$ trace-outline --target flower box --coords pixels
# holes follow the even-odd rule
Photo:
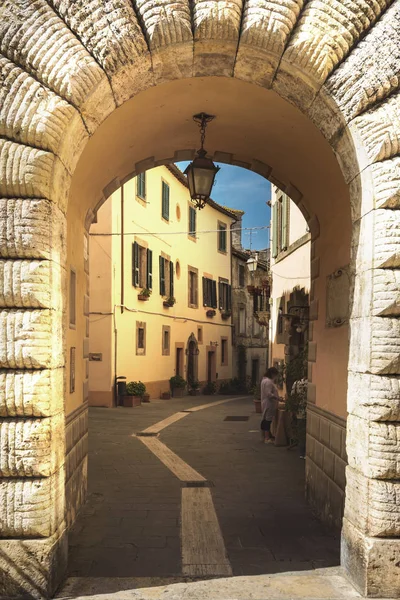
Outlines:
[[[141,294],[138,295],[138,300],[144,301],[148,301],[149,300],[149,296]]]
[[[171,398],[171,392],[162,392],[161,395],[161,399],[163,399],[167,400]]]
[[[123,399],[123,403],[124,407],[133,407],[140,406],[141,404],[141,397],[139,396],[128,395],[124,395]]]
[[[206,312],[206,316],[210,318],[214,317],[216,315],[216,311],[214,310],[207,310]]]
[[[173,397],[176,398],[180,398],[184,396],[185,394],[185,388],[174,388],[173,391]]]
[[[232,311],[223,311],[221,314],[221,318],[224,320],[226,320],[230,318],[232,313],[230,312]]]

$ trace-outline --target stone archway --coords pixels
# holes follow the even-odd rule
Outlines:
[[[69,0],[5,1],[0,10],[0,200],[1,262],[3,282],[0,357],[1,376],[0,411],[2,439],[6,440],[0,471],[2,538],[0,542],[1,593],[11,596],[24,592],[36,597],[52,594],[64,575],[66,556],[66,522],[73,521],[75,508],[68,495],[85,496],[85,414],[81,402],[64,418],[68,334],[65,327],[66,241],[76,235],[79,240],[71,254],[85,267],[85,228],[90,222],[93,209],[127,177],[161,163],[190,158],[198,142],[189,117],[203,108],[219,114],[207,147],[217,160],[248,167],[268,177],[297,202],[308,220],[313,240],[311,307],[319,349],[323,349],[321,293],[325,259],[318,224],[326,237],[340,235],[340,214],[350,196],[352,227],[351,259],[352,293],[347,411],[347,442],[348,462],[342,561],[352,581],[367,595],[398,596],[400,554],[399,481],[399,263],[399,72],[400,2],[387,0],[329,0],[322,6],[317,0],[302,0],[229,2],[159,3],[156,7],[140,0],[92,0],[84,6]],[[313,198],[313,185],[324,198],[322,178],[326,177],[326,195],[333,202],[331,186],[338,180],[335,165],[323,149],[329,145],[341,170],[343,199],[326,221]],[[270,152],[260,131],[272,126],[259,107],[265,102],[277,127]],[[84,401],[87,386],[84,360],[79,360],[74,374]],[[78,332],[75,346],[84,358],[88,353],[84,331]],[[313,173],[299,152],[307,136]],[[83,301],[87,291],[84,276],[78,291]],[[152,118],[140,120],[149,101]],[[290,158],[292,150],[299,155],[298,169]],[[135,130],[123,134],[134,115]],[[315,398],[315,383],[310,384],[310,402]]]

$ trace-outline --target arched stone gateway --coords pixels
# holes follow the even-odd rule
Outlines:
[[[400,213],[400,0],[290,0],[174,1],[87,0],[2,0],[0,7],[0,271],[2,276],[0,346],[0,427],[2,450],[0,466],[0,593],[10,597],[23,593],[36,597],[51,595],[65,574],[67,538],[66,529],[85,493],[85,414],[87,342],[83,328],[88,310],[85,233],[97,205],[128,177],[159,164],[191,158],[199,142],[191,116],[202,109],[217,116],[207,138],[209,152],[215,159],[255,170],[285,190],[301,208],[308,221],[312,237],[312,379],[309,402],[328,394],[327,373],[320,370],[317,356],[331,356],[330,389],[338,384],[337,398],[345,394],[345,370],[335,366],[339,355],[347,356],[347,330],[325,328],[326,277],[350,261],[351,285],[350,347],[347,400],[347,486],[342,538],[342,561],[352,582],[368,596],[400,596],[400,441],[399,362]],[[69,264],[77,265],[79,328],[69,329],[65,312]],[[70,396],[72,346],[75,351],[75,396]],[[325,501],[329,503],[336,488],[328,489]]]

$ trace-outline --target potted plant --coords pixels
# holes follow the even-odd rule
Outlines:
[[[261,392],[260,385],[258,384],[252,388],[252,391],[254,396],[253,403],[254,401],[255,411],[256,413],[261,414],[262,410],[261,409]]]
[[[170,384],[173,396],[174,397],[183,397],[184,395],[185,390],[187,381],[180,375],[176,375],[170,378]]]
[[[203,394],[206,395],[211,395],[215,394],[217,390],[217,386],[215,382],[208,382],[203,389]]]
[[[141,405],[142,397],[146,392],[146,388],[144,384],[140,381],[136,382],[137,381],[132,381],[127,384],[126,389],[126,395],[124,395],[124,401],[123,403],[125,407],[132,407]]]
[[[224,310],[226,311],[222,311],[221,314],[222,319],[226,320],[230,318],[232,313],[231,312],[230,310]]]
[[[210,309],[206,311],[206,316],[212,318],[210,317],[214,317],[216,313],[216,311],[212,309]]]
[[[190,385],[189,394],[192,396],[196,396],[200,395],[200,385],[199,381],[195,380],[194,380],[192,381],[191,381],[189,385]]]
[[[171,296],[167,298],[168,299],[163,301],[163,306],[166,307],[171,307],[175,305],[176,299],[172,296]]]
[[[151,294],[151,290],[147,288],[143,288],[139,294],[138,295],[138,299],[144,301],[150,300],[149,299]]]

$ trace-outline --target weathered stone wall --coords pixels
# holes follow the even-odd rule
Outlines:
[[[337,529],[341,530],[344,507],[346,478],[345,474],[347,462],[346,445],[346,421],[339,417],[310,403],[307,414],[307,446],[306,469],[307,498],[316,513],[321,519]]]
[[[9,500],[0,503],[0,593],[10,597],[24,593],[36,597],[51,595],[65,571],[65,476],[76,491],[84,479],[84,460],[79,438],[69,451],[67,463],[76,461],[76,469],[65,464],[64,379],[65,218],[71,182],[82,151],[109,114],[143,90],[169,80],[210,75],[238,79],[271,89],[305,113],[329,141],[351,193],[353,220],[351,278],[353,287],[351,307],[347,450],[348,458],[342,561],[352,579],[363,593],[373,596],[399,597],[400,552],[399,453],[399,256],[399,177],[400,0],[326,0],[300,0],[231,2],[195,0],[191,8],[187,2],[150,4],[144,1],[112,0],[77,3],[72,0],[5,0],[0,7],[0,274],[3,282],[0,298],[0,382],[1,496]],[[318,214],[311,217],[301,193],[285,174],[274,170],[252,153],[237,159],[227,146],[216,158],[253,169],[271,179],[299,204],[307,220],[314,240]],[[171,130],[177,155],[140,156],[134,167],[137,171],[178,158],[191,159],[193,148],[182,148],[183,135]],[[108,173],[111,190],[115,180],[129,173]]]

